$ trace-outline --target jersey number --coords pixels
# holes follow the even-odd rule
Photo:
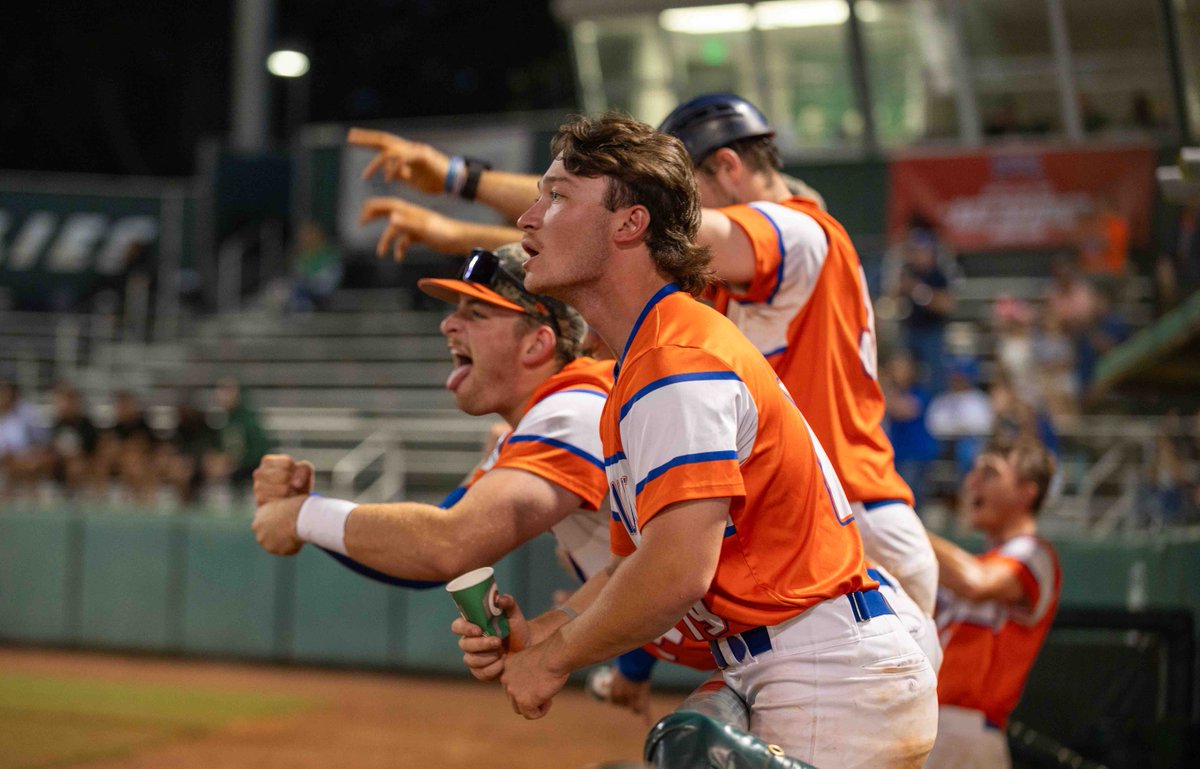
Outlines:
[[[728,631],[728,624],[724,619],[714,614],[704,605],[703,601],[697,601],[683,618],[683,623],[697,640],[706,641],[711,638],[719,638]],[[702,631],[697,624],[704,626]]]

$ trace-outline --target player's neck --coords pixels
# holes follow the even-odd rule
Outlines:
[[[759,173],[748,176],[739,192],[742,204],[763,201],[782,202],[787,200],[793,196],[786,183],[785,179],[778,173],[773,171],[768,173]]]
[[[1010,517],[990,531],[985,533],[989,541],[998,545],[1020,536],[1037,535],[1037,529],[1036,520],[1031,516],[1024,514],[1018,514]]]
[[[657,272],[648,254],[643,251],[643,255],[628,254],[617,257],[603,279],[571,299],[570,303],[577,309],[588,323],[620,359],[642,311],[654,296],[670,281]],[[617,262],[625,262],[623,267]]]
[[[521,373],[519,384],[513,388],[513,395],[503,407],[494,412],[511,426],[515,427],[520,420],[532,405],[531,400],[534,394],[544,382],[563,368],[557,358],[553,358],[545,364],[534,369],[526,370]]]

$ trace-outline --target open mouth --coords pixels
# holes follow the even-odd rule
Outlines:
[[[452,392],[456,391],[471,371],[473,366],[473,359],[469,356],[460,352],[452,351],[452,356],[454,364],[454,368],[451,372],[446,382],[446,388]]]
[[[536,257],[540,252],[538,249],[534,248],[528,240],[523,240],[521,244],[522,248],[527,254],[531,258]]]

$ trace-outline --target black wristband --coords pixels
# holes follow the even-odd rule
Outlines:
[[[469,157],[465,157],[466,171],[466,180],[459,194],[463,199],[470,200],[475,199],[478,186],[482,172],[492,168],[491,164],[484,161]]]

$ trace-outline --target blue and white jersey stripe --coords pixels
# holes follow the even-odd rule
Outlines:
[[[758,412],[749,390],[734,373],[726,370],[669,376],[641,388],[620,407],[620,431],[623,450],[604,459],[611,488],[623,522],[636,543],[639,539],[636,497],[646,486],[672,468],[688,464],[734,460],[744,462],[754,449],[758,428]],[[661,425],[672,425],[672,430],[663,430]],[[627,479],[618,486],[617,479]]]

